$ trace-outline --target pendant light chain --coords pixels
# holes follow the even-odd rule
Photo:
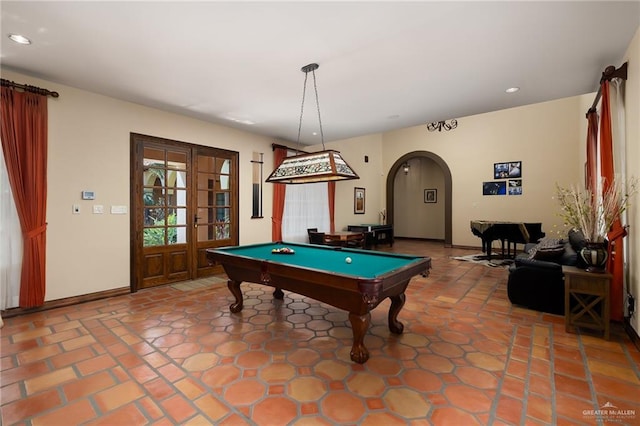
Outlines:
[[[302,100],[300,111],[299,125],[298,129],[297,140],[296,151],[299,151],[300,143],[300,139],[302,123],[304,110],[304,106],[306,94],[306,90],[308,73],[306,71],[305,73],[305,77],[303,89]]]
[[[323,132],[323,128],[321,118],[319,103],[318,93],[316,81],[315,70],[312,71],[313,77],[314,87],[316,99],[316,101],[318,116],[320,131],[322,146],[323,146],[323,150],[325,150],[324,137]]]

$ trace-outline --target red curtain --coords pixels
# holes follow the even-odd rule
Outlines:
[[[586,188],[594,193],[597,189],[597,144],[598,122],[599,118],[595,109],[589,111],[587,114],[588,125],[587,136],[587,160],[585,182],[586,180]]]
[[[46,284],[46,211],[47,189],[47,97],[37,94],[19,92],[7,87],[1,87],[1,112],[0,135],[10,183],[14,197],[24,240],[24,250],[21,276],[19,306],[23,308],[37,307],[44,304]]]
[[[272,218],[272,241],[282,241],[282,222],[284,210],[286,188],[286,184],[274,183],[273,195]],[[287,150],[284,148],[276,147],[274,150],[274,169],[278,167],[287,156]]]
[[[335,232],[335,182],[331,180],[328,184],[328,202],[330,221],[330,232]]]
[[[611,319],[617,321],[623,321],[623,280],[624,276],[623,265],[623,237],[627,234],[619,218],[614,223],[608,235],[609,247],[608,271],[613,275],[610,291]],[[603,179],[603,192],[604,194],[613,183],[614,177],[614,165],[613,146],[611,124],[609,81],[602,81],[601,90],[602,97],[601,106],[600,143],[601,175]]]

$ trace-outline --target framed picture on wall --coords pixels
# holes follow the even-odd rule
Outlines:
[[[354,214],[364,214],[365,212],[365,188],[361,188],[355,187],[354,190]]]
[[[483,182],[483,195],[506,195],[506,181],[490,181],[488,182]]]
[[[424,203],[437,203],[437,189],[425,189],[424,192]]]
[[[508,194],[511,195],[522,195],[522,180],[520,179],[509,179],[508,182]]]

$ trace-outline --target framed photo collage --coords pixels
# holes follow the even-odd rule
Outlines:
[[[522,161],[515,161],[511,162],[506,162],[494,163],[493,170],[493,181],[487,181],[482,184],[483,195],[522,195]]]

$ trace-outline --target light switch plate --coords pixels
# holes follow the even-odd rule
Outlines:
[[[96,214],[103,214],[104,212],[104,206],[102,205],[93,205],[93,213]]]
[[[72,207],[72,213],[75,214],[80,214],[80,205],[74,204]]]
[[[111,214],[127,214],[127,206],[118,205],[115,205],[111,206]]]

